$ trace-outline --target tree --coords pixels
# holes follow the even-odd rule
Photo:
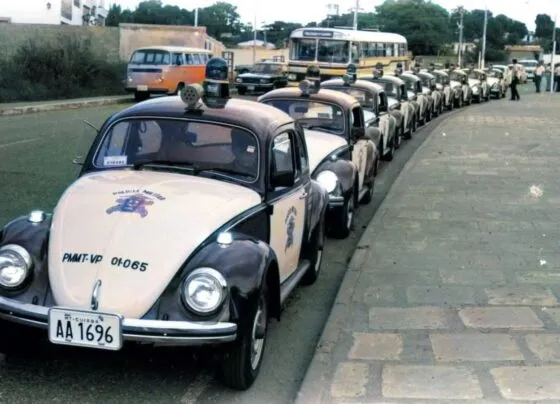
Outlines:
[[[437,54],[442,46],[452,41],[451,31],[449,21],[449,15],[446,9],[436,4],[423,0],[388,0],[376,8],[376,14],[377,20],[383,22],[383,31],[397,33],[406,36],[409,48],[415,54],[422,55]]]
[[[267,42],[273,43],[278,47],[283,47],[284,43],[289,39],[290,33],[294,30],[302,27],[302,25],[298,23],[294,23],[281,21],[276,21],[263,27],[267,33]]]
[[[552,37],[554,26],[554,22],[551,17],[547,14],[537,14],[535,21],[536,28],[535,33],[535,37],[541,39],[548,39]]]

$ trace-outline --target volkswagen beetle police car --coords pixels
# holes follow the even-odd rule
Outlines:
[[[417,105],[418,125],[423,125],[429,120],[430,116],[429,117],[430,102],[423,92],[422,86],[419,78],[410,74],[403,73],[402,69],[398,68],[394,71],[394,75],[405,82],[408,100]]]
[[[301,82],[299,86],[274,90],[259,97],[258,101],[275,107],[290,115],[304,130],[307,147],[310,158],[310,170],[313,178],[323,185],[329,193],[329,204],[327,222],[332,235],[343,238],[349,235],[353,226],[355,210],[359,202],[368,203],[372,200],[375,180],[379,160],[377,149],[374,142],[378,128],[370,127],[365,129],[364,112],[358,100],[351,96],[337,91],[320,88],[320,69],[316,66],[310,66],[307,71],[306,79]]]
[[[414,101],[409,100],[405,82],[396,76],[390,75],[384,75],[382,63],[378,63],[373,71],[373,75],[369,77],[365,76],[360,77],[360,80],[370,81],[382,87],[387,95],[388,99],[389,110],[394,114],[399,113],[403,116],[404,133],[407,138],[411,138],[413,133],[416,131],[419,119],[419,105]]]
[[[490,100],[490,87],[487,81],[487,74],[484,70],[480,69],[471,69],[468,73],[469,82],[474,91],[477,87],[478,84],[478,92],[474,93],[477,102],[488,101]]]
[[[448,75],[445,71],[441,70],[435,70],[432,65],[428,71],[435,77],[436,81],[436,85],[438,89],[442,92],[443,96],[442,102],[445,109],[449,110],[453,110],[455,105],[455,100],[460,98],[461,85],[454,85],[452,88],[451,82]]]
[[[449,75],[452,85],[458,82],[461,86],[462,92],[462,98],[457,101],[456,107],[461,107],[465,105],[471,105],[473,98],[473,91],[469,83],[467,74],[463,71],[452,67],[450,70]]]
[[[364,113],[365,127],[375,126],[379,128],[380,133],[378,138],[374,138],[379,153],[381,157],[389,161],[393,159],[395,150],[400,147],[404,133],[404,122],[402,114],[397,110],[389,111],[388,104],[388,98],[382,86],[363,80],[358,80],[352,65],[342,79],[331,79],[321,83],[321,88],[339,91],[352,96],[360,102]]]
[[[437,88],[437,84],[435,76],[431,72],[423,71],[415,71],[414,74],[421,79],[422,84],[424,93],[430,95],[432,99],[432,114],[435,116],[439,116],[444,112],[443,95],[442,91]]]
[[[313,284],[319,273],[324,243],[325,215],[329,197],[323,187],[310,178],[310,164],[302,132],[291,117],[276,108],[248,100],[229,99],[226,61],[215,57],[207,63],[205,84],[186,86],[178,96],[145,101],[115,114],[103,124],[87,155],[78,178],[65,190],[52,214],[38,210],[9,222],[0,233],[0,317],[5,320],[45,329],[51,343],[118,351],[125,341],[172,345],[218,344],[222,353],[221,372],[225,384],[236,389],[248,389],[259,373],[266,341],[268,318],[279,318],[282,304],[300,281]],[[7,321],[2,323],[2,334],[9,332]]]

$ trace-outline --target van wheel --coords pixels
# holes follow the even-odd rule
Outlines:
[[[252,309],[252,314],[243,319],[238,326],[239,333],[237,339],[225,354],[222,359],[221,374],[224,384],[229,387],[238,390],[247,390],[255,381],[259,373],[265,349],[268,324],[268,292],[266,282],[264,282],[259,296],[257,305]]]

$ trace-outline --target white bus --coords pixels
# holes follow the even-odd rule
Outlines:
[[[311,65],[318,65],[321,71],[321,80],[343,76],[349,64],[356,64],[358,76],[371,76],[377,63],[382,63],[386,71],[393,71],[399,62],[403,64],[405,70],[409,68],[410,56],[408,51],[406,38],[398,34],[373,31],[365,31],[335,28],[301,28],[293,31],[290,36],[289,46],[288,77],[290,82],[299,82],[305,77],[306,69]]]

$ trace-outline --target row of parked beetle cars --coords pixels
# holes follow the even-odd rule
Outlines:
[[[43,329],[51,343],[108,350],[120,350],[124,342],[185,346],[213,345],[219,360],[218,370],[225,384],[236,389],[248,389],[256,379],[261,366],[270,317],[279,319],[287,298],[298,284],[314,284],[320,273],[326,234],[345,238],[351,231],[357,205],[371,203],[380,158],[391,159],[403,138],[411,136],[422,124],[448,109],[488,99],[493,92],[502,97],[505,90],[488,81],[482,72],[401,72],[385,76],[379,68],[371,78],[357,80],[353,68],[342,78],[319,83],[319,70],[311,68],[301,86],[272,90],[255,101],[230,98],[227,63],[216,57],[208,62],[204,84],[184,87],[179,96],[154,99],[138,103],[109,117],[98,131],[85,158],[73,162],[83,165],[78,177],[61,196],[53,212],[38,210],[12,220],[0,230],[0,351],[8,354],[18,340],[16,334],[32,327]]]

